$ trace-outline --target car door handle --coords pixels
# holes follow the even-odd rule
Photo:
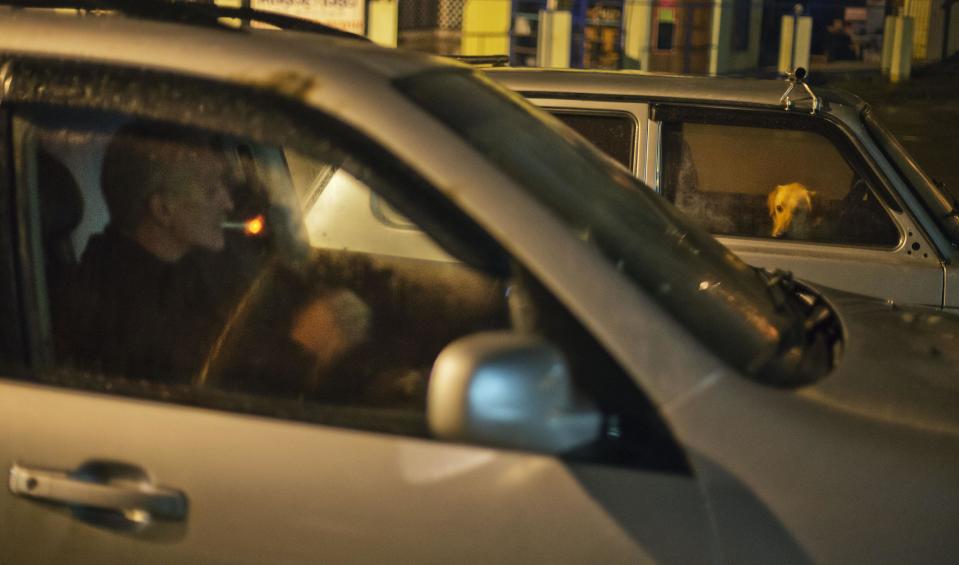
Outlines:
[[[187,498],[182,492],[155,485],[149,475],[137,467],[121,463],[102,461],[92,461],[69,473],[58,471],[31,469],[15,463],[9,470],[9,487],[13,494],[69,506],[75,510],[75,514],[88,521],[124,529],[134,529],[148,525],[157,519],[170,521],[183,520],[187,514]]]

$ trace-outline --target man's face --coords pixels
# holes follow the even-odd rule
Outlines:
[[[170,177],[171,185],[163,196],[171,212],[167,225],[171,235],[191,248],[197,247],[212,251],[222,250],[225,244],[224,234],[222,225],[233,208],[233,202],[229,190],[228,171],[222,156],[207,150],[192,151],[181,162],[182,166]]]

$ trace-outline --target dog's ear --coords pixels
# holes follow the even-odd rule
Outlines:
[[[782,190],[782,186],[777,186],[768,194],[767,201],[767,205],[770,217],[774,217],[775,214],[776,198],[777,193]]]

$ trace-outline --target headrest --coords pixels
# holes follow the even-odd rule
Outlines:
[[[84,206],[83,198],[73,174],[65,165],[45,149],[40,147],[37,152],[37,184],[40,198],[42,231],[45,240],[52,238],[57,239],[69,236],[79,224],[83,216]]]

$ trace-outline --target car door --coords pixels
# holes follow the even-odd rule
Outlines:
[[[701,562],[714,560],[714,540],[700,486],[666,427],[635,385],[557,302],[540,291],[540,319],[547,319],[589,395],[615,417],[602,448],[564,457],[435,441],[427,431],[424,398],[431,358],[456,337],[517,324],[509,300],[537,283],[511,258],[487,265],[490,252],[474,225],[407,168],[349,126],[313,112],[295,113],[286,98],[198,79],[97,65],[31,60],[13,62],[10,94],[3,102],[4,180],[2,258],[7,319],[0,382],[0,455],[11,486],[0,493],[0,540],[4,563],[227,563],[524,561]],[[140,207],[121,203],[158,175],[178,178],[181,197],[210,197],[210,185],[194,182],[212,169],[222,172],[228,197],[218,195],[225,233],[220,251],[189,250],[203,276],[180,288],[142,278],[133,289],[134,263],[88,262],[109,236],[130,243],[126,213],[160,214],[155,188],[143,193]],[[231,268],[246,276],[248,283],[224,303],[230,311],[210,342],[187,324],[207,303],[182,304],[180,293],[124,326],[113,319],[141,311],[137,299],[173,287],[189,294],[201,280],[222,289]],[[172,152],[146,152],[157,168],[125,167],[134,154],[122,153],[136,134]],[[333,206],[368,229],[339,232],[318,206]],[[205,342],[203,367],[164,362]],[[202,141],[209,168],[189,168],[181,158],[197,149],[184,136]],[[310,346],[336,340],[349,342],[331,359]],[[131,278],[87,278],[88,273],[102,267]],[[331,327],[309,313],[333,312]],[[139,238],[133,256],[149,263]],[[134,352],[153,352],[146,365]]]

